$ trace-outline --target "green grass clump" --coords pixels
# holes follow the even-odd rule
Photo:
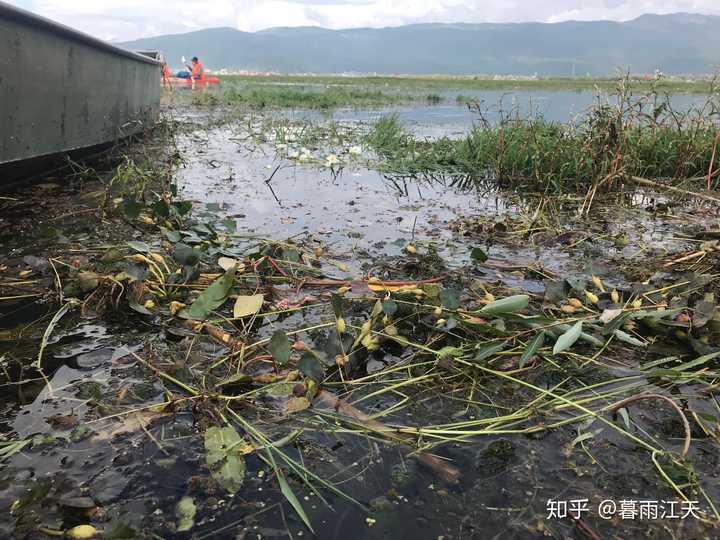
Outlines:
[[[205,93],[192,95],[193,104],[204,106],[220,106],[240,107],[257,110],[286,108],[325,110],[344,108],[366,108],[379,107],[419,100],[418,96],[393,92],[385,92],[381,90],[349,87],[330,87],[321,89],[300,87],[257,86],[231,86],[231,87]]]
[[[587,77],[565,78],[499,79],[489,76],[464,75],[460,76],[444,75],[351,76],[329,75],[275,75],[271,76],[223,76],[222,81],[230,84],[255,86],[270,85],[315,85],[319,86],[377,88],[386,92],[391,90],[414,93],[418,95],[432,91],[452,89],[499,91],[508,90],[535,91],[590,91],[603,90],[612,91],[623,77],[591,78]],[[633,79],[633,87],[641,91],[660,90],[665,92],[680,93],[706,94],[715,90],[713,82],[706,80],[686,80],[666,78],[659,80],[648,80],[644,79]]]
[[[536,116],[521,118],[517,112],[510,114],[501,113],[501,119],[494,123],[486,120],[480,107],[476,106],[480,120],[466,136],[459,139],[445,137],[432,140],[418,140],[405,133],[396,117],[384,118],[377,123],[366,138],[366,143],[380,156],[382,169],[388,173],[407,176],[425,175],[429,177],[450,176],[477,183],[491,181],[507,186],[514,185],[557,192],[584,191],[594,186],[608,186],[630,176],[649,178],[684,179],[708,175],[715,147],[720,105],[712,96],[704,106],[680,112],[672,110],[668,96],[661,97],[656,93],[635,96],[623,84],[617,93],[588,110],[577,123],[563,124],[553,123]]]

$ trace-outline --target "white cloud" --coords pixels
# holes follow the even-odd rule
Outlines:
[[[171,2],[152,0],[10,0],[15,4],[106,39],[127,40],[150,35],[184,32],[207,27],[230,26],[249,32],[277,26],[300,26],[315,25],[330,28],[377,27],[426,22],[500,22],[531,21],[554,22],[571,19],[604,19],[627,20],[645,13],[665,13],[681,11],[720,14],[720,2],[716,0],[404,0],[181,0]]]

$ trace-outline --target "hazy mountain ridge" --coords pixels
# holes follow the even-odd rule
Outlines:
[[[172,66],[180,65],[180,57],[200,56],[207,67],[290,73],[337,73],[341,72],[425,74],[434,73],[460,74],[557,75],[612,75],[619,69],[628,69],[634,73],[650,73],[659,68],[668,74],[705,74],[713,72],[720,59],[720,17],[685,13],[668,15],[645,15],[628,22],[594,21],[571,21],[551,24],[539,23],[428,23],[396,27],[332,30],[316,27],[277,27],[253,33],[242,32],[231,28],[216,28],[181,34],[154,37],[120,44],[131,49],[154,49],[163,51]]]

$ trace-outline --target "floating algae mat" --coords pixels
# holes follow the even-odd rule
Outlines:
[[[0,199],[0,350],[4,415],[0,474],[1,536],[8,538],[357,538],[716,538],[717,529],[720,330],[717,302],[718,208],[639,192],[597,197],[586,216],[578,217],[584,197],[527,195],[459,188],[455,183],[381,176],[365,144],[363,124],[322,124],[252,115],[214,123],[196,111],[181,127],[163,132],[145,148],[121,148],[125,155],[95,170],[75,170],[72,183],[49,181]]]

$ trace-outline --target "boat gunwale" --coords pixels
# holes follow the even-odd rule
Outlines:
[[[8,4],[0,1],[0,18],[16,21],[22,24],[26,24],[48,30],[56,34],[93,47],[104,50],[113,54],[123,56],[133,60],[159,66],[163,64],[159,61],[129,50],[118,47],[100,39],[84,33],[31,12]]]

